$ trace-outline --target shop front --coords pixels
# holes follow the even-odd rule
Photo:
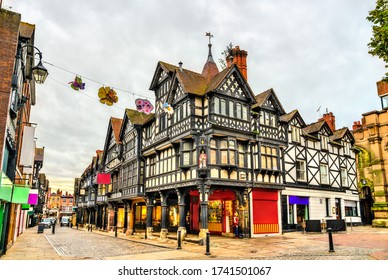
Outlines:
[[[274,234],[279,233],[279,191],[277,190],[254,189],[252,192],[252,234]]]
[[[142,203],[136,203],[135,206],[134,211],[135,209],[135,217],[134,224],[135,232],[137,228],[138,229],[144,230],[146,228],[146,224],[147,210],[146,206],[144,202],[140,202]]]
[[[296,229],[298,230],[302,229],[303,223],[304,221],[309,220],[309,197],[299,196],[290,196],[288,197],[289,207],[289,223],[292,224],[296,224]]]
[[[228,190],[216,190],[209,196],[208,217],[208,228],[209,232],[216,234],[233,234],[233,215],[237,212],[236,201],[236,196],[235,192]]]

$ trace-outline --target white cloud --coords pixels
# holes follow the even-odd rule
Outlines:
[[[73,186],[74,178],[80,176],[93,157],[96,149],[102,149],[110,116],[122,118],[125,107],[134,108],[133,95],[117,90],[120,100],[116,108],[100,104],[97,98],[97,90],[101,85],[86,79],[85,95],[74,91],[66,84],[74,78],[74,74],[57,68],[60,67],[116,88],[152,97],[149,87],[158,60],[174,64],[182,61],[186,68],[200,73],[206,60],[208,38],[204,36],[207,31],[213,32],[213,55],[216,61],[222,57],[221,53],[230,42],[248,52],[248,78],[251,87],[256,94],[273,87],[287,112],[297,108],[307,123],[315,122],[318,117],[317,109],[321,106],[321,115],[327,109],[336,115],[337,127],[351,127],[354,121],[360,120],[363,113],[380,108],[380,102],[376,93],[376,83],[385,71],[383,63],[368,54],[367,45],[372,34],[371,25],[365,18],[374,7],[373,1],[347,0],[250,1],[246,0],[184,1],[175,0],[161,1],[93,1],[57,0],[25,1],[3,0],[3,7],[12,6],[12,10],[22,14],[22,20],[36,25],[35,45],[43,52],[43,60],[55,65],[46,64],[50,74],[46,84],[37,86],[37,104],[33,109],[31,122],[37,122],[38,146],[45,146],[46,153],[43,170],[47,175],[51,186]]]

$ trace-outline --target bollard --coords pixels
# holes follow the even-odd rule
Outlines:
[[[205,255],[211,255],[210,252],[210,233],[208,232],[206,232],[206,251]]]
[[[115,237],[117,237],[117,226],[115,226]]]
[[[182,249],[181,246],[181,232],[182,231],[178,230],[178,237],[177,235],[178,239],[177,237],[178,245],[177,250]]]
[[[55,223],[53,223],[52,228],[52,234],[55,234]]]
[[[329,228],[326,230],[328,231],[329,239],[329,252],[335,252],[333,242],[332,234],[332,230],[333,229]]]

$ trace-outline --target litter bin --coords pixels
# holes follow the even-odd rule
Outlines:
[[[38,229],[37,233],[44,233],[44,231],[45,225],[41,223],[38,224]]]

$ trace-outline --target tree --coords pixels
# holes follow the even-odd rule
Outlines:
[[[383,60],[386,63],[385,68],[388,68],[388,0],[376,0],[376,6],[375,10],[370,11],[367,18],[373,25],[372,27],[373,35],[368,45],[368,46],[371,49],[367,52],[374,56],[376,56]],[[388,83],[388,71],[382,80]]]

